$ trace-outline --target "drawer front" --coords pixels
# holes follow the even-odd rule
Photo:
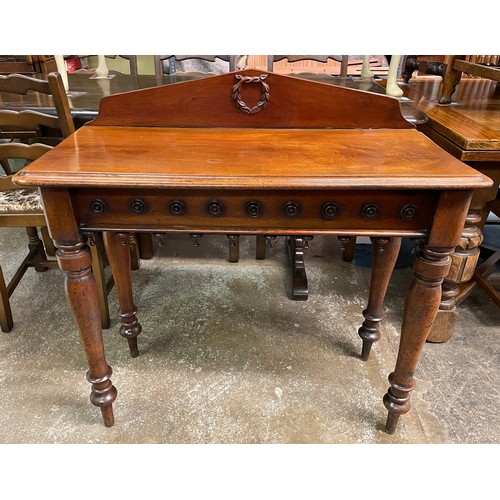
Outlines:
[[[346,230],[362,233],[372,231],[397,231],[421,234],[431,227],[438,196],[436,191],[349,191],[345,190],[319,191],[257,190],[253,191],[221,190],[104,190],[79,189],[71,192],[72,202],[84,229],[121,229],[219,232],[224,233],[273,233],[278,234],[297,233],[340,233]]]

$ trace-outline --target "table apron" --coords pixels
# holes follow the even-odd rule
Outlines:
[[[347,231],[351,234],[370,234],[423,235],[431,228],[439,192],[430,190],[295,190],[173,189],[104,189],[78,188],[70,190],[72,205],[82,230],[115,230],[200,232],[254,234],[310,234],[314,233],[341,234]]]

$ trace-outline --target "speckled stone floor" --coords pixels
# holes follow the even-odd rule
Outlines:
[[[368,291],[370,269],[341,261],[339,242],[335,237],[315,237],[306,253],[310,298],[303,302],[289,300],[290,283],[283,240],[279,238],[263,262],[254,260],[255,238],[242,236],[240,263],[228,263],[224,236],[203,236],[200,247],[195,249],[187,236],[169,236],[150,261],[142,261],[141,268],[133,273],[135,299],[143,331],[139,337],[140,357],[131,359],[125,340],[119,336],[117,313],[105,337],[108,363],[113,367],[113,382],[118,390],[114,428],[104,428],[99,410],[89,403],[90,386],[85,378],[86,360],[64,296],[62,272],[55,269],[40,274],[30,269],[11,298],[15,325],[13,331],[0,335],[0,443],[279,443],[342,444],[367,443],[500,443],[500,425],[498,381],[500,374],[500,312],[480,290],[475,290],[462,306],[455,334],[447,344],[426,344],[416,376],[417,386],[412,395],[412,410],[401,419],[395,435],[384,433],[386,411],[381,400],[388,387],[387,376],[395,364],[404,291],[412,276],[409,268],[395,270],[386,301],[386,318],[382,327],[382,338],[376,345],[368,362],[359,361],[360,340],[357,334]],[[25,245],[23,230],[2,228],[0,251],[4,273],[9,279]],[[115,291],[109,295],[111,311],[118,311]]]

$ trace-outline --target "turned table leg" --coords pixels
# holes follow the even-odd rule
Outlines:
[[[428,342],[446,342],[451,338],[455,327],[458,315],[457,304],[458,304],[461,287],[472,282],[472,278],[477,264],[480,252],[480,245],[483,239],[482,232],[478,225],[481,220],[481,209],[476,210],[471,207],[467,216],[465,225],[458,245],[451,256],[452,262],[449,274],[445,279],[442,286],[442,295],[438,313],[427,338]]]
[[[102,334],[96,282],[91,269],[91,256],[88,246],[81,241],[70,244],[56,241],[55,243],[58,249],[56,254],[60,269],[65,273],[65,285],[67,299],[79,330],[87,358],[89,369],[87,373],[87,379],[92,385],[92,389],[90,399],[93,404],[100,407],[102,413],[105,426],[111,427],[114,423],[112,404],[116,398],[117,392],[110,379],[113,370],[106,363]]]
[[[384,404],[388,411],[386,429],[388,433],[394,433],[400,415],[408,412],[410,408],[410,392],[415,388],[414,375],[421,351],[424,345],[430,328],[436,315],[441,297],[441,284],[449,269],[451,261],[450,254],[452,250],[424,248],[417,256],[414,263],[415,275],[406,300],[398,355],[395,370],[389,376],[389,381],[391,385],[383,399]]]
[[[373,245],[373,255],[371,281],[368,304],[363,313],[365,320],[357,332],[363,341],[361,358],[366,361],[368,359],[373,343],[380,339],[380,323],[383,319],[383,305],[392,273],[398,256],[402,241],[400,237],[392,238],[374,238]]]
[[[441,289],[444,278],[448,275],[452,260],[451,255],[460,239],[473,191],[465,190],[463,191],[445,191],[441,193],[436,210],[432,228],[426,244],[418,253],[414,261],[414,276],[406,298],[398,354],[395,369],[389,376],[390,387],[383,399],[384,404],[388,411],[386,430],[390,434],[395,431],[399,417],[410,410],[410,393],[415,387],[414,377],[421,351],[437,314],[441,298]]]
[[[490,177],[493,181],[493,185],[489,188],[474,191],[465,222],[458,244],[452,256],[452,265],[450,271],[443,284],[443,293],[439,311],[427,340],[431,342],[445,342],[451,339],[459,315],[457,306],[467,298],[476,286],[476,282],[473,277],[480,254],[480,246],[483,240],[483,235],[482,231],[489,212],[488,206],[491,201],[496,199],[500,182],[499,162],[467,162],[470,166]]]
[[[133,299],[132,291],[131,268],[130,243],[130,235],[127,233],[104,232],[103,237],[106,251],[113,275],[119,301],[121,322],[120,335],[127,339],[129,346],[131,357],[137,357],[139,353],[137,342],[137,336],[141,333],[142,329],[136,315],[137,311]]]

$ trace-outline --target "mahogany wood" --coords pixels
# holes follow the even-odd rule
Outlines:
[[[111,126],[198,127],[217,127],[320,128],[324,127],[356,129],[363,128],[399,128],[406,129],[414,127],[401,114],[398,100],[381,95],[339,87],[332,93],[331,85],[253,70],[247,70],[244,75],[255,78],[264,75],[263,82],[272,88],[272,94],[265,108],[266,112],[249,115],[235,112],[232,90],[236,82],[235,72],[167,86],[160,86],[131,93],[104,97],[100,102],[99,113],[91,125]],[[242,86],[242,98],[253,105],[260,99],[263,85],[256,83],[249,83]],[[218,102],[216,113],[213,107],[214,99]]]
[[[367,308],[363,311],[364,321],[358,332],[363,342],[361,358],[365,361],[368,359],[373,343],[380,339],[380,323],[383,319],[383,306],[389,283],[399,252],[401,245],[401,238],[375,238],[373,245],[373,257],[370,290]]]
[[[120,335],[127,339],[129,346],[131,357],[137,357],[139,353],[137,345],[137,337],[141,332],[142,328],[138,321],[136,314],[137,310],[133,300],[132,289],[130,254],[130,235],[127,233],[112,233],[108,231],[103,233],[104,237],[104,242],[109,260],[112,268],[115,284],[119,299],[121,320]]]
[[[95,282],[90,272],[90,257],[80,231],[104,231],[107,248],[119,291],[121,315],[126,329],[139,331],[132,294],[127,233],[183,231],[198,236],[202,233],[254,234],[271,241],[275,235],[369,235],[375,238],[390,238],[394,248],[400,236],[417,236],[427,241],[417,259],[415,277],[406,302],[397,363],[384,401],[389,413],[387,429],[393,433],[398,417],[409,410],[409,398],[420,353],[438,309],[442,281],[450,269],[452,251],[459,241],[473,189],[491,186],[491,180],[449,155],[395,114],[394,99],[271,74],[266,75],[268,103],[259,107],[255,101],[262,98],[262,81],[247,84],[261,90],[243,97],[252,113],[233,100],[235,82],[261,75],[257,72],[243,72],[204,79],[205,86],[189,82],[103,99],[101,115],[14,178],[20,185],[41,187],[49,227],[57,245],[59,265],[66,273],[68,299],[83,340],[88,359],[92,402],[102,408],[106,425],[113,424],[111,405],[116,395],[105,358],[97,315]],[[378,272],[367,310],[377,318],[394,257],[392,252]]]

